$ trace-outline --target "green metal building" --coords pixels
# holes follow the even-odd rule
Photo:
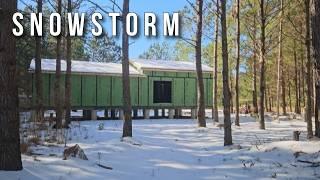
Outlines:
[[[195,65],[193,62],[177,61],[149,60],[130,60],[130,75],[131,101],[133,109],[168,109],[187,108],[191,109],[196,107],[197,99],[197,93]],[[120,109],[122,105],[122,65],[115,63],[105,63],[82,61],[72,61],[72,110],[83,109],[89,110],[94,109]],[[48,111],[54,108],[54,86],[56,61],[52,59],[42,59],[43,84],[44,106]],[[212,106],[212,68],[205,65],[202,65],[205,89],[205,100],[207,108]],[[35,64],[33,59],[30,65],[33,85],[32,90],[33,97],[35,96],[34,74]],[[65,76],[66,62],[62,59],[62,73],[61,84],[63,88],[65,84],[64,80]]]

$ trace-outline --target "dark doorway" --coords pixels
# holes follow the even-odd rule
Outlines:
[[[170,81],[154,81],[154,103],[172,103],[172,82]]]

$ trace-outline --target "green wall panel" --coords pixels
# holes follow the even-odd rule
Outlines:
[[[130,84],[131,100],[131,105],[134,106],[138,106],[139,104],[139,80],[136,76],[135,78],[130,78]]]
[[[188,77],[188,73],[186,72],[177,72],[176,75],[178,77]]]
[[[97,105],[100,106],[111,106],[111,77],[102,76],[98,76],[97,79]]]
[[[55,76],[56,75],[52,74],[50,76],[50,106],[54,106],[55,105],[54,90],[55,80]],[[64,92],[65,88],[64,89],[65,85],[65,75],[61,75],[60,81],[61,91],[60,93],[63,98],[62,97],[62,101],[64,101],[64,96],[65,90]]]
[[[204,87],[204,92],[205,98],[204,96],[205,100],[205,105],[207,106],[208,105],[207,101],[208,103],[208,87],[207,89],[208,86],[207,79],[203,79]]]
[[[195,78],[186,78],[185,81],[185,106],[196,106],[197,97],[196,80]]]
[[[84,107],[91,106],[96,106],[97,103],[96,98],[97,100],[96,87],[96,76],[82,76],[82,106],[86,106]]]
[[[71,105],[74,106],[81,106],[81,76],[79,75],[72,75],[71,78]]]
[[[173,91],[172,95],[173,99],[173,105],[176,106],[184,106],[184,100],[185,96],[184,94],[185,90],[184,83],[184,78],[174,78],[173,83]]]
[[[153,76],[165,76],[165,72],[155,71],[153,71]]]
[[[43,97],[43,102],[42,102],[44,106],[48,106],[49,104],[50,91],[49,90],[49,75],[47,74],[43,74],[42,76],[42,80],[43,86],[42,84],[43,90],[43,95],[42,93]],[[35,105],[36,105],[36,89],[35,82],[34,78],[35,80],[35,76],[33,73],[32,78],[33,78],[32,85],[32,104]]]
[[[213,83],[212,79],[207,79],[207,83],[208,81],[207,86],[207,90],[208,88],[207,93],[208,94],[207,97],[208,95],[207,104],[208,106],[212,106],[213,104]]]
[[[120,77],[112,77],[112,106],[122,106],[122,99],[123,101],[122,96],[123,98],[122,93],[123,93],[122,88],[122,78]]]
[[[165,72],[165,76],[168,77],[176,77],[177,75],[177,73],[175,72]]]
[[[148,78],[139,78],[139,106],[148,106],[148,98],[149,100],[148,94],[149,96],[148,89],[149,87],[148,82]]]

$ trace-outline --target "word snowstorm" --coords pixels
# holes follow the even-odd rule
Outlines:
[[[67,13],[67,20],[68,36],[83,36],[84,32],[86,17],[86,13]],[[175,37],[179,36],[180,32],[179,25],[179,13],[174,13],[171,15],[168,13],[163,13],[163,36],[168,36]],[[158,18],[154,13],[144,13],[144,35],[149,37],[151,36],[156,37],[158,34],[157,24]],[[43,36],[43,18],[44,18],[42,13],[37,14],[32,12],[30,15],[30,36]],[[125,28],[127,34],[132,37],[137,36],[139,31],[139,16],[135,13],[127,13],[126,20],[127,24]],[[49,19],[49,30],[51,35],[55,37],[61,35],[62,31],[61,16],[59,13],[51,13]],[[93,36],[101,36],[104,30],[101,24],[103,21],[103,17],[101,13],[93,13],[91,16],[91,21],[93,25],[91,32]],[[24,15],[18,12],[13,15],[12,19],[15,26],[12,30],[13,34],[18,37],[24,35],[24,28],[20,22],[24,19]],[[122,18],[120,13],[113,12],[108,14],[110,18],[111,22],[111,26],[112,36],[118,36],[119,34],[117,30],[118,28],[118,20]]]

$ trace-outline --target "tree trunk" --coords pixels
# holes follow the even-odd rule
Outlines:
[[[69,34],[69,29],[66,38],[67,36],[67,50],[66,61],[67,67],[66,67],[65,86],[65,114],[66,126],[68,126],[70,124],[71,120],[71,62],[72,64],[71,59],[71,38]],[[71,0],[68,0],[68,5],[67,9],[68,13],[72,13],[72,4]]]
[[[281,14],[280,33],[279,42],[280,40],[279,49],[279,57],[281,64],[281,79],[282,101],[282,109],[283,115],[285,115],[287,114],[286,109],[286,93],[285,76],[284,69],[283,52],[283,22],[284,6],[284,0],[281,0]]]
[[[272,112],[272,96],[270,91],[270,87],[268,90],[269,98],[269,111]]]
[[[290,112],[294,112],[292,110],[292,105],[291,92],[291,86],[290,79],[288,79],[288,94],[289,102]]]
[[[253,110],[254,114],[258,114],[258,110],[257,93],[257,50],[256,33],[256,19],[254,16],[254,38],[253,43],[254,43],[253,62],[253,90],[252,94],[253,102]]]
[[[232,73],[229,74],[230,82],[229,80],[230,84],[230,89],[229,87],[230,91],[230,110],[231,114],[234,113],[233,98],[233,90],[232,92],[233,88],[233,78]],[[229,71],[230,73],[230,70]]]
[[[294,54],[294,60],[295,76],[294,80],[295,82],[295,113],[297,114],[301,114],[301,110],[299,100],[300,102],[299,97],[299,90],[298,79],[298,75],[297,58],[296,46],[296,42],[294,39],[294,50],[293,48]]]
[[[283,28],[282,24],[283,18],[283,0],[281,0],[281,6],[280,4],[281,9],[280,14],[280,21],[279,25],[280,29],[279,30],[279,38],[278,42],[279,44],[278,63],[278,70],[277,89],[277,118],[279,118],[280,112],[280,88],[281,86],[282,103],[283,113],[284,115],[286,111],[285,108],[285,88],[284,84],[283,63],[283,47],[282,40]]]
[[[307,124],[307,130],[308,138],[312,138],[313,137],[312,120],[312,104],[311,100],[312,96],[312,90],[313,86],[311,83],[311,71],[312,73],[311,66],[311,55],[310,28],[310,0],[305,0],[305,19],[306,25],[305,23],[306,28],[305,43],[307,55],[306,54],[307,64],[306,80],[307,84],[307,93],[306,100],[307,98],[306,111],[306,116],[305,116]]]
[[[61,96],[62,96],[61,92],[62,87],[61,86],[61,35],[60,35],[55,38],[57,38],[56,49],[56,67],[55,82],[54,86],[55,94],[55,101],[56,119],[56,125],[57,129],[61,129],[62,127],[62,100]],[[57,13],[61,15],[62,9],[62,4],[61,0],[57,0]]]
[[[229,81],[228,52],[227,34],[226,17],[226,2],[225,0],[221,0],[221,14],[222,42],[222,49],[223,69],[223,94],[224,102],[223,100],[224,112],[224,144],[225,146],[232,145],[232,131],[231,127],[230,106],[230,96]]]
[[[41,46],[42,48],[41,40],[42,40],[41,36],[36,35],[35,40],[36,44],[35,49],[35,74],[36,98],[36,121],[43,122],[44,117],[43,106],[43,88],[42,83],[43,85],[42,78],[41,57]],[[39,18],[39,13],[42,13],[42,0],[37,0],[37,10],[38,16]]]
[[[320,106],[319,102],[320,104],[320,88],[319,75],[319,71],[317,77],[318,78],[316,84],[316,100],[315,105],[316,103],[315,108],[316,106],[315,113],[315,136],[319,138],[320,138],[320,123],[319,118]]]
[[[125,0],[123,1],[122,28],[122,73],[123,93],[123,104],[124,118],[123,133],[122,137],[132,137],[132,119],[131,115],[132,111],[131,102],[130,88],[129,69],[129,38],[127,33],[126,32],[126,26],[127,24],[126,19],[127,15],[129,12],[129,0]]]
[[[266,53],[265,46],[265,36],[266,20],[264,7],[265,3],[264,0],[260,0],[260,23],[261,32],[260,43],[260,98],[259,103],[260,107],[259,112],[259,117],[260,129],[265,129],[265,125],[264,114],[265,113],[264,108],[264,104],[265,80],[265,51]]]
[[[265,93],[265,108],[266,112],[269,112],[268,105],[268,88],[266,88]]]
[[[14,26],[12,21],[12,17],[13,13],[17,12],[17,1],[13,0],[1,0],[0,3],[0,69],[1,76],[0,81],[0,151],[0,170],[6,170],[10,171],[21,170],[22,166],[20,148],[19,124],[18,95],[16,64],[16,39],[12,33],[12,29]]]
[[[198,108],[198,114],[197,118],[199,127],[206,127],[205,111],[205,107],[204,88],[203,77],[202,68],[202,64],[201,57],[202,49],[201,45],[202,41],[202,26],[203,22],[202,18],[203,14],[203,0],[198,0],[196,1],[197,5],[197,28],[196,37],[195,44],[196,42],[195,48],[196,64],[197,76],[197,80],[198,104],[197,102]]]
[[[239,100],[239,78],[240,60],[240,0],[237,0],[237,52],[236,69],[236,82],[235,86],[236,92],[236,113],[235,124],[236,126],[240,126],[239,113],[239,105],[240,107]]]
[[[319,119],[320,103],[319,105],[320,99],[320,2],[318,1],[314,1],[313,4],[314,8],[312,9],[314,10],[312,18],[312,41],[315,64],[316,78],[316,82],[315,80],[316,86],[316,96],[315,122],[315,136],[319,137],[320,139],[320,124]]]
[[[218,109],[218,103],[217,99],[218,93],[217,95],[218,85],[218,77],[217,79],[218,71],[218,46],[219,28],[219,17],[218,13],[220,8],[219,5],[219,0],[216,0],[216,8],[217,10],[215,20],[215,38],[214,55],[214,75],[214,79],[213,96],[213,112],[212,116],[215,122],[219,122]]]
[[[304,54],[305,48],[303,47],[303,43],[301,43],[301,47],[302,51],[301,56],[301,80],[302,86],[301,84],[302,88],[302,94],[301,98],[303,103],[303,108],[307,107],[306,106],[305,90],[305,82],[306,74],[305,67],[306,65],[304,61],[305,56]]]

